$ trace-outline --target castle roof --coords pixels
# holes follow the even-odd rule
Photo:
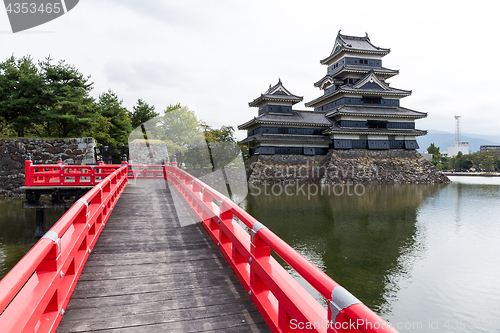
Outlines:
[[[327,75],[315,83],[314,82],[314,86],[321,88],[324,83],[328,81],[334,83],[336,77],[344,73],[356,73],[367,74],[371,70],[377,75],[385,78],[389,78],[399,74],[399,70],[394,70],[382,67],[370,67],[355,65],[344,65],[338,69],[334,72]]]
[[[352,36],[344,35],[340,34],[340,29],[336,38],[335,43],[330,55],[326,58],[320,61],[321,64],[329,64],[331,60],[341,53],[346,51],[350,52],[370,54],[377,54],[383,56],[389,53],[390,49],[378,47],[372,44],[367,34],[363,37]]]
[[[308,135],[286,134],[258,134],[247,138],[238,143],[243,144],[253,142],[280,143],[296,143],[319,144],[330,144],[331,140],[329,136],[321,135]]]
[[[427,113],[413,110],[407,108],[401,107],[392,107],[370,106],[344,105],[337,108],[326,114],[326,117],[345,116],[352,116],[373,117],[396,118],[410,118],[414,119],[423,118],[427,117]]]
[[[355,84],[345,84],[341,86],[336,90],[329,94],[323,95],[305,104],[306,107],[314,107],[318,104],[335,96],[345,94],[367,96],[379,96],[404,97],[411,95],[411,90],[403,90],[390,87],[385,83],[378,79],[373,70],[369,70],[371,71],[362,79]]]
[[[279,79],[278,83],[271,87],[270,85],[269,89],[251,102],[249,102],[249,107],[259,107],[267,102],[287,102],[292,105],[302,101],[303,97],[298,96],[294,95],[287,90],[283,85],[280,79]]]
[[[331,127],[324,131],[323,130],[323,134],[341,134],[364,135],[385,135],[408,136],[421,136],[427,134],[427,130],[409,129],[381,129],[365,128],[341,127],[335,122]]]
[[[276,124],[285,125],[296,126],[319,127],[327,127],[331,125],[331,121],[324,116],[326,115],[322,112],[312,111],[305,111],[293,110],[291,114],[279,113],[266,113],[254,118],[251,120],[243,124],[238,126],[239,130],[249,129],[250,128],[257,124],[276,125]]]

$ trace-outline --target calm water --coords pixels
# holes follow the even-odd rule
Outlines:
[[[391,322],[401,332],[500,332],[500,178],[454,177],[450,185],[374,185],[356,188],[356,196],[353,189],[330,188],[330,194],[314,195],[314,187],[308,195],[306,186],[304,193],[293,188],[286,189],[294,195],[266,195],[263,187],[259,195],[250,195],[240,204],[249,212],[385,319]],[[0,199],[0,278],[34,245],[34,211],[21,208],[21,199]],[[46,213],[46,230],[64,213],[61,209]],[[319,298],[312,288],[308,287],[309,292]],[[274,187],[274,193],[279,194],[279,189]],[[271,188],[267,188],[267,194],[272,194]]]
[[[22,209],[22,203],[23,199],[17,198],[0,198],[0,279],[7,274],[10,269],[22,258],[37,241],[35,237],[35,209]],[[44,230],[47,231],[64,213],[64,209],[47,209],[45,212],[45,219]]]
[[[293,195],[266,195],[263,188],[258,196],[249,195],[243,205],[245,209],[385,319],[389,321],[402,332],[500,332],[500,178],[455,177],[450,185],[366,185],[363,196],[350,195],[337,189],[336,194],[309,196],[288,189]],[[310,292],[318,298],[317,294],[309,287]],[[266,193],[271,194],[273,189],[268,188]],[[275,188],[273,193],[278,194],[280,189]]]

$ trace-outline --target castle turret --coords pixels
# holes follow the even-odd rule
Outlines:
[[[286,89],[280,79],[277,84],[271,87],[264,93],[249,103],[249,107],[258,107],[258,116],[237,127],[241,130],[247,130],[247,138],[240,143],[247,144],[251,155],[258,154],[315,155],[326,155],[331,144],[331,139],[321,133],[333,124],[325,117],[323,112],[292,110],[293,105],[302,101],[303,97],[295,95]]]

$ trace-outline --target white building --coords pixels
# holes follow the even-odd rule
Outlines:
[[[469,146],[468,142],[456,142],[453,147],[448,147],[447,156],[449,157],[453,157],[457,155],[459,153],[457,152],[462,152],[462,154],[469,154]]]

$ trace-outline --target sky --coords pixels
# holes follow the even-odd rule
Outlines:
[[[56,61],[63,59],[72,64],[95,84],[91,95],[95,97],[111,88],[130,111],[140,97],[161,112],[170,104],[180,103],[196,111],[198,118],[215,127],[223,125],[238,126],[257,115],[257,109],[247,105],[280,79],[288,90],[305,98],[295,109],[306,110],[304,103],[319,97],[323,93],[312,85],[326,74],[326,67],[318,62],[330,54],[339,29],[346,35],[364,36],[366,31],[375,46],[391,48],[391,53],[383,58],[383,67],[400,70],[399,75],[388,80],[392,87],[413,91],[412,95],[401,100],[401,106],[428,113],[428,118],[417,121],[417,128],[455,132],[454,115],[462,115],[462,132],[498,135],[500,126],[500,65],[500,24],[498,16],[500,5],[499,0],[455,1],[350,1],[314,0],[302,1],[178,0],[81,0],[73,10],[54,20],[26,31],[13,34],[5,10],[0,10],[0,61],[12,56],[21,57],[29,54],[34,60],[41,60],[49,56]],[[238,140],[245,137],[244,131],[236,131]]]

